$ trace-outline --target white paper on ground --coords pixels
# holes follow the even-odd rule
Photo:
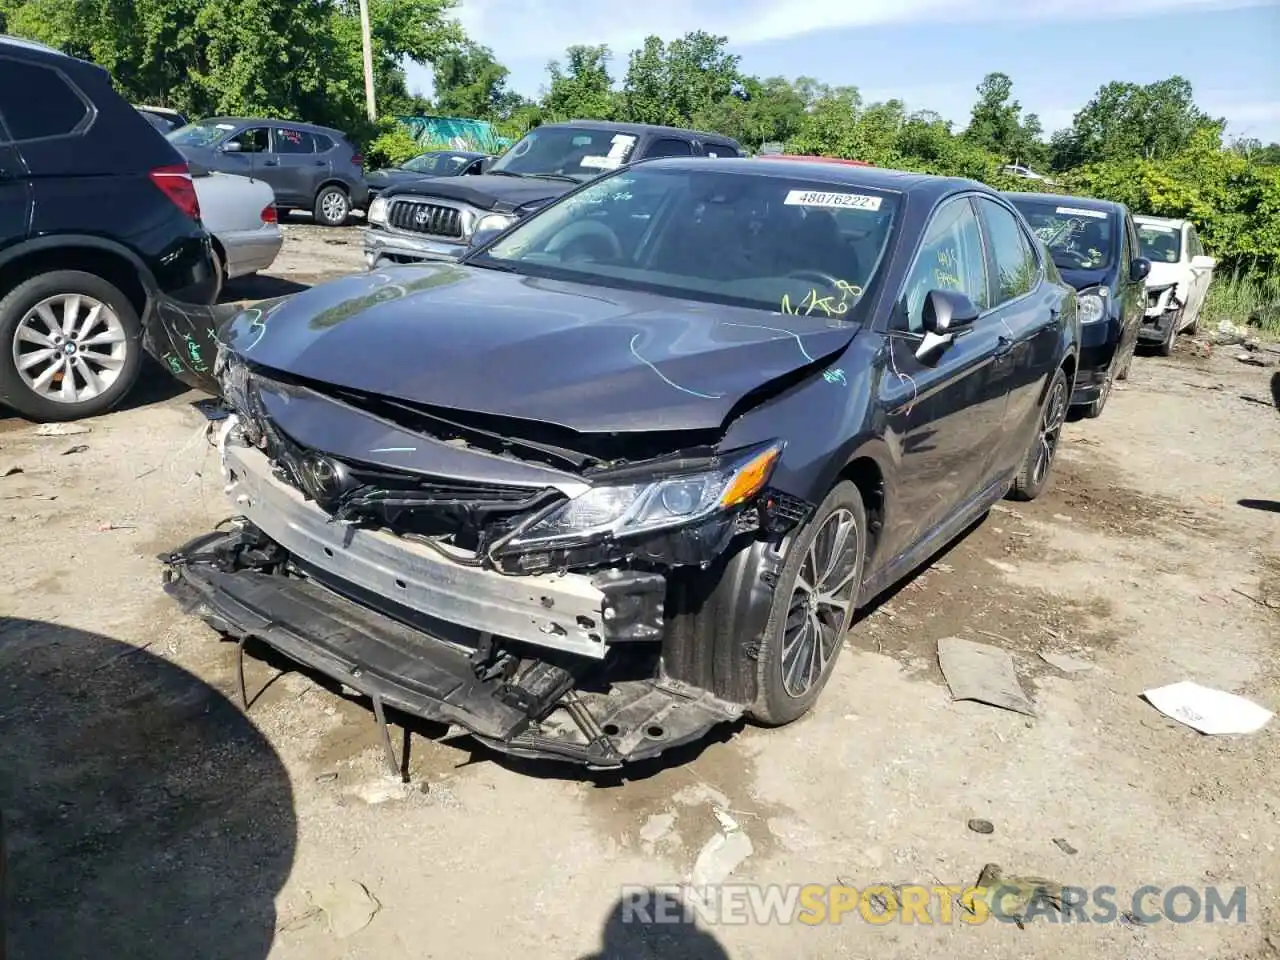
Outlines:
[[[1190,681],[1184,681],[1146,691],[1143,696],[1160,712],[1203,733],[1213,735],[1253,733],[1262,728],[1273,716],[1272,712],[1240,696],[1205,687]]]

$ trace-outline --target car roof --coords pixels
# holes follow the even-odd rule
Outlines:
[[[734,139],[717,133],[685,128],[639,123],[631,123],[594,120],[572,120],[543,124],[541,128],[577,128],[603,130],[640,135],[647,134],[668,134],[712,140],[738,145]]]
[[[433,155],[463,157],[471,159],[481,158],[493,155],[484,152],[468,150],[455,150],[443,148],[433,148],[433,149],[425,151],[415,156],[424,156]]]
[[[1002,195],[1013,203],[1020,199],[1057,205],[1068,205],[1088,210],[1118,214],[1124,213],[1127,209],[1123,204],[1117,202],[1093,198],[1051,193],[1040,193],[1017,191],[1002,191]]]
[[[0,50],[8,47],[57,57],[68,60],[75,59],[69,55],[50,46],[37,42],[0,33]]]
[[[337,129],[300,121],[265,117],[240,117],[215,116],[203,118],[194,122],[204,124],[228,123],[237,125],[246,124],[259,124],[293,128],[303,131],[316,132],[345,137],[345,133]]]
[[[1135,223],[1144,223],[1154,225],[1159,225],[1177,228],[1183,228],[1190,222],[1184,219],[1165,218],[1147,215],[1134,215],[1134,219]]]
[[[759,155],[758,159],[802,161],[813,162],[824,162],[857,166],[872,166],[872,164],[861,160],[810,155],[769,154]]]
[[[935,198],[961,190],[971,190],[995,196],[996,192],[989,187],[976,181],[960,178],[944,177],[871,166],[856,166],[835,162],[811,162],[802,167],[782,164],[761,163],[761,158],[746,157],[734,158],[696,158],[677,157],[641,161],[634,166],[657,166],[695,171],[711,169],[788,180],[802,179],[824,181],[833,185],[868,188],[891,192],[907,193]]]

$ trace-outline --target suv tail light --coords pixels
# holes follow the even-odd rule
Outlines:
[[[184,162],[182,163],[157,167],[149,172],[149,178],[183,213],[195,221],[199,221],[201,213],[197,194],[192,179],[188,165]]]
[[[261,214],[261,220],[263,224],[272,224],[278,222],[278,213],[273,202],[262,209]]]
[[[355,153],[352,158],[352,163],[357,166],[363,168],[363,163],[364,159],[362,153]]]

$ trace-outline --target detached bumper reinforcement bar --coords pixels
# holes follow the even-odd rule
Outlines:
[[[613,685],[608,694],[576,692],[572,674],[547,660],[525,660],[523,668],[510,678],[481,679],[466,648],[437,638],[306,579],[246,569],[231,570],[212,559],[210,548],[226,534],[201,536],[165,559],[164,590],[218,631],[241,642],[253,637],[292,659],[371,698],[377,715],[384,705],[423,719],[459,725],[493,748],[522,757],[563,760],[600,768],[618,767],[702,738],[713,726],[738,719],[743,710],[704,691],[664,679],[630,680]],[[384,718],[378,716],[389,763],[395,768]],[[571,723],[544,723],[560,707]]]

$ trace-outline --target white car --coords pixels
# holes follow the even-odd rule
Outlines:
[[[272,186],[260,179],[193,169],[193,182],[199,202],[202,222],[212,238],[220,291],[222,282],[270,268],[281,248],[282,239]]]
[[[1194,225],[1188,221],[1147,216],[1134,216],[1142,256],[1151,262],[1151,268],[1146,280],[1147,306],[1139,338],[1141,342],[1156,344],[1161,355],[1170,355],[1179,332],[1195,332],[1216,262],[1214,258],[1206,255]]]

